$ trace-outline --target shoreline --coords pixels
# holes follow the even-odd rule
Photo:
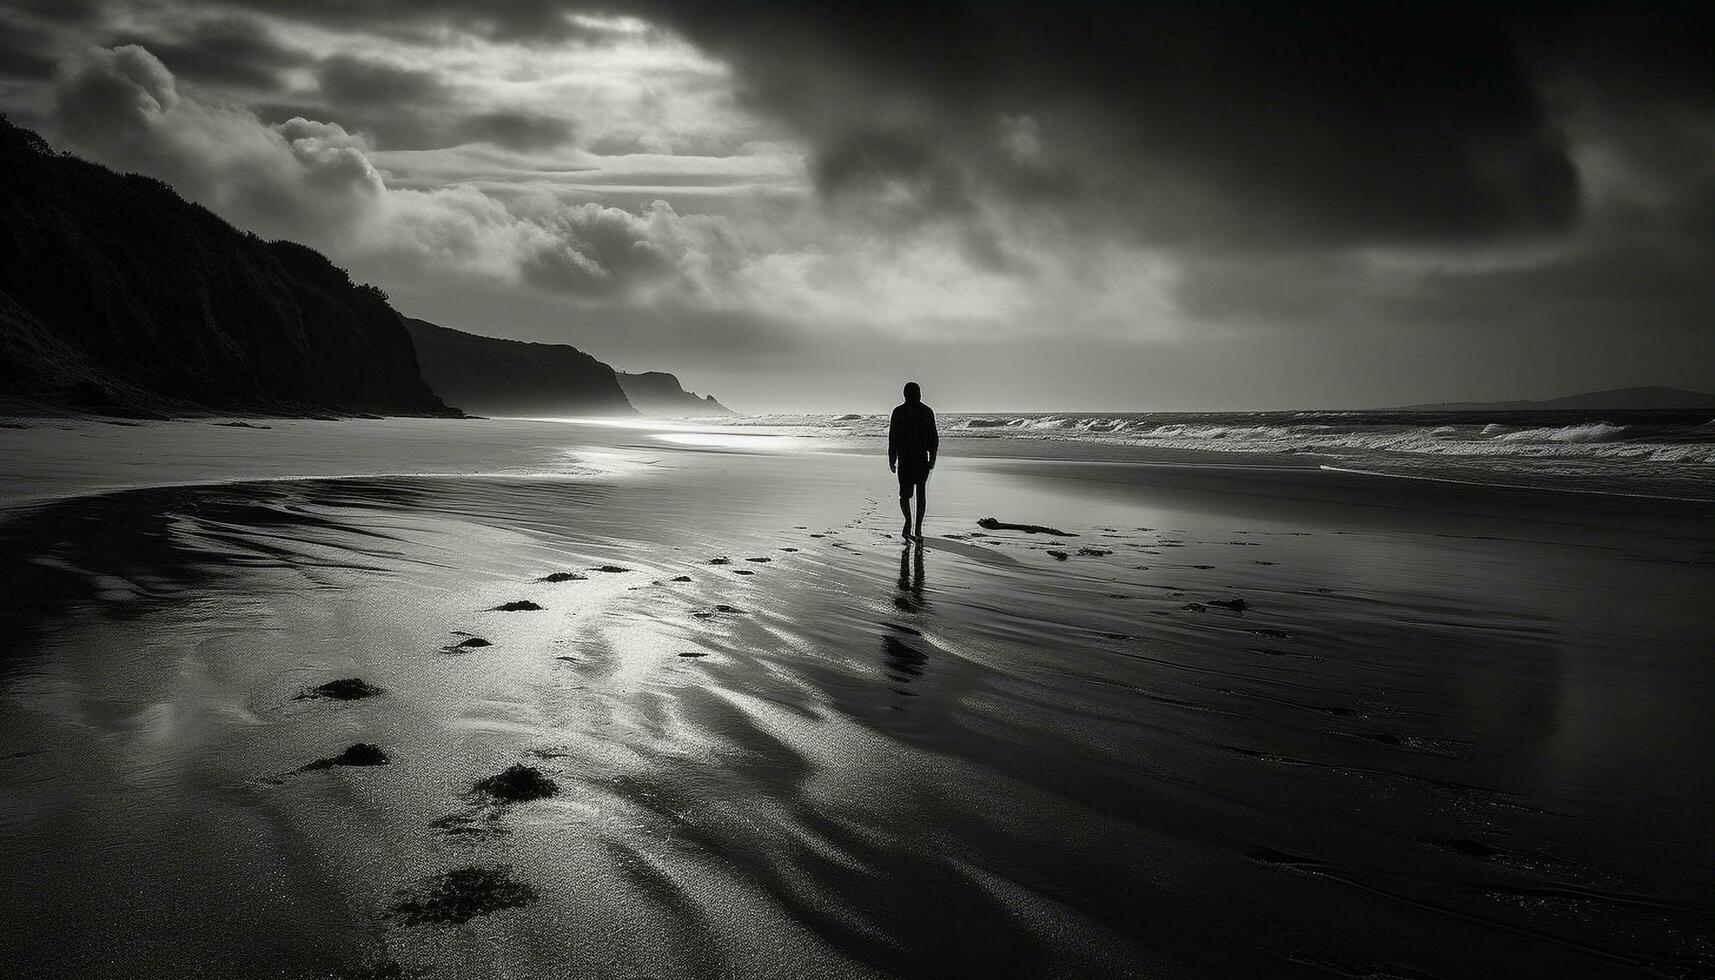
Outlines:
[[[880,449],[801,432],[754,434],[752,427],[702,419],[605,419],[572,420],[403,417],[377,419],[340,418],[336,429],[319,430],[326,420],[275,418],[272,427],[197,419],[118,425],[93,419],[60,419],[68,425],[0,429],[0,445],[19,466],[0,480],[0,511],[78,496],[163,486],[203,486],[244,481],[465,475],[576,476],[600,472],[600,465],[571,467],[553,445],[563,445],[570,454],[590,447],[607,453],[786,452],[859,457],[880,456]],[[970,437],[946,435],[946,459],[1036,462],[1064,465],[1127,465],[1155,471],[1200,470],[1218,474],[1321,473],[1410,484],[1468,488],[1469,493],[1508,496],[1522,494],[1612,502],[1595,505],[1607,510],[1626,500],[1642,507],[1699,508],[1715,504],[1715,498],[1629,491],[1613,487],[1468,478],[1459,474],[1395,472],[1336,462],[1330,454],[1215,451],[1033,439]],[[118,469],[138,470],[140,478],[115,481],[103,458],[139,454]],[[465,423],[473,423],[498,445],[490,451],[470,446]],[[713,435],[708,445],[676,439],[687,429]],[[68,431],[97,437],[89,446],[54,436]],[[350,469],[352,456],[375,459],[373,469]],[[209,475],[210,459],[230,472]],[[776,449],[767,446],[770,434],[782,440]],[[443,433],[437,427],[446,422],[460,423]]]

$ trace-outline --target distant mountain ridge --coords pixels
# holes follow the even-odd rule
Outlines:
[[[348,274],[308,247],[243,233],[153,178],[114,171],[53,150],[39,136],[0,117],[0,404],[8,411],[160,415],[202,412],[456,415],[423,380],[411,338],[381,289],[352,282]]]
[[[1643,386],[1582,393],[1548,400],[1521,400],[1486,402],[1454,402],[1421,404],[1399,407],[1396,411],[1488,411],[1619,410],[1686,410],[1715,409],[1715,395],[1663,386]]]
[[[630,415],[637,415],[612,367],[570,345],[534,343],[487,337],[447,328],[415,317],[403,320],[415,343],[423,378],[442,397],[466,411],[486,415]]]
[[[676,376],[667,372],[652,371],[640,373],[618,372],[618,378],[632,404],[647,415],[726,415],[734,413],[711,396],[700,396],[684,389]]]

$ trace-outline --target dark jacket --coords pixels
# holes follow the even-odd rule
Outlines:
[[[902,459],[915,462],[926,458],[932,464],[938,452],[938,436],[933,410],[921,402],[905,402],[896,407],[892,413],[889,432],[888,451],[890,467]]]

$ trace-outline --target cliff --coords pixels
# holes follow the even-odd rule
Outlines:
[[[487,415],[538,416],[636,415],[612,367],[569,345],[532,343],[478,336],[417,319],[408,318],[404,321],[414,341],[423,377],[442,398],[468,412]]]
[[[673,374],[662,372],[627,373],[618,372],[619,382],[633,405],[646,415],[681,415],[704,416],[734,414],[711,396],[699,396],[683,389],[678,379]]]
[[[110,414],[178,414],[213,411],[271,414],[454,414],[423,381],[410,335],[380,289],[352,282],[345,272],[308,247],[239,231],[158,180],[111,170],[52,150],[38,135],[0,118],[0,410],[28,412],[92,411]]]

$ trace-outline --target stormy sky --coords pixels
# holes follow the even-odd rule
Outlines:
[[[242,228],[303,241],[388,291],[403,312],[476,333],[574,344],[626,370],[664,369],[744,410],[879,410],[914,376],[941,410],[1362,407],[1439,400],[1534,397],[1648,383],[1715,389],[1715,9],[1708,2],[1562,5],[690,2],[584,3],[573,0],[0,0],[0,110],[63,147],[118,169],[155,174]]]

